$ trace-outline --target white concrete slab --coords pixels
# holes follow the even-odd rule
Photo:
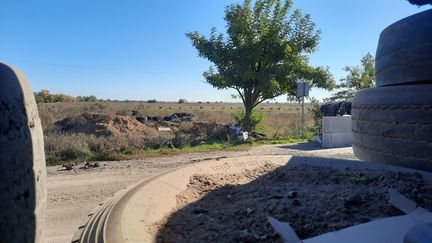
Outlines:
[[[322,120],[322,128],[323,132],[330,133],[343,133],[352,132],[352,121],[351,116],[333,116],[329,117],[323,117]]]
[[[323,133],[322,138],[322,147],[325,148],[333,148],[344,147],[348,147],[352,146],[352,132],[340,133],[333,132],[335,133]]]

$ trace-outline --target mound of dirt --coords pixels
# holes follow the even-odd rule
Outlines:
[[[155,227],[159,228],[158,237],[158,242],[283,242],[267,222],[267,216],[271,216],[281,221],[290,222],[299,237],[303,239],[366,222],[379,218],[403,214],[388,202],[388,189],[393,188],[425,208],[432,210],[432,188],[426,187],[420,174],[407,174],[367,170],[338,170],[327,168],[303,165],[278,167],[269,164],[262,167],[236,174],[227,175],[223,174],[201,175],[192,175],[187,189],[177,196],[178,210],[158,223]]]
[[[229,129],[227,125],[211,123],[196,122],[192,124],[192,128],[188,131],[187,130],[187,134],[195,139],[205,140],[228,141],[236,140],[236,133]]]
[[[158,132],[156,129],[140,122],[135,119],[131,117],[115,115],[111,115],[96,113],[84,113],[78,116],[74,117],[68,117],[56,122],[55,124],[61,131],[71,133],[80,133],[93,134],[99,136],[113,136],[126,133],[132,134],[137,134],[149,136],[156,136]]]

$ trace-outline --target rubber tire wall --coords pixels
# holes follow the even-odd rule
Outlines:
[[[39,117],[34,95],[24,74],[17,69],[0,62],[0,242],[15,243],[43,243],[44,218],[46,203],[46,190],[45,186],[46,174],[44,146],[41,123]]]
[[[430,85],[410,85],[383,87],[373,88],[360,91],[355,96],[353,102],[352,111],[353,149],[355,154],[359,159],[373,162],[385,163],[393,165],[432,171],[432,84]]]
[[[376,54],[376,86],[380,87],[392,85],[428,83],[432,83],[432,10],[429,10],[416,14],[401,20],[391,25],[381,32]]]

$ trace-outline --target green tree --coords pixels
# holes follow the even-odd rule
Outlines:
[[[316,135],[321,135],[322,125],[322,116],[321,111],[320,109],[321,105],[317,99],[313,97],[311,97],[310,100],[310,106],[308,109],[308,110],[312,117],[314,122],[314,131]]]
[[[309,65],[308,55],[314,52],[317,48],[320,32],[312,21],[310,15],[303,15],[300,10],[290,11],[293,1],[269,0],[256,0],[254,7],[251,0],[245,0],[243,4],[233,4],[226,7],[224,18],[227,24],[227,34],[218,33],[213,27],[208,38],[196,32],[190,32],[185,35],[190,39],[200,55],[215,64],[203,73],[206,82],[219,89],[226,89],[231,88],[236,90],[242,100],[245,110],[245,115],[243,125],[244,130],[251,131],[251,118],[254,107],[266,100],[285,94],[291,96],[295,95],[297,82],[301,80],[309,83],[312,87],[331,88],[335,85],[327,67],[313,67]]]
[[[348,73],[346,77],[340,80],[342,82],[335,87],[340,90],[333,94],[334,95],[328,99],[331,101],[351,101],[357,91],[367,88],[375,87],[375,60],[373,56],[368,52],[361,60],[361,66],[346,66],[343,70]]]
[[[432,4],[432,0],[408,0],[410,3],[415,5],[420,6],[428,4]]]

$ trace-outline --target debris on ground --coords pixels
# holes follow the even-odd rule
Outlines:
[[[244,130],[240,127],[234,124],[230,124],[229,123],[228,128],[236,133],[237,137],[238,140],[242,141],[246,141],[248,138],[248,132],[242,131]]]
[[[80,169],[86,169],[84,170],[96,168],[100,166],[99,163],[100,162],[96,162],[92,164],[92,163],[87,162],[84,166],[80,167]]]
[[[282,242],[281,238],[273,229],[266,219],[270,216],[282,222],[288,222],[302,240],[325,233],[339,230],[351,226],[390,216],[404,214],[389,203],[388,189],[392,188],[427,210],[432,210],[432,188],[425,185],[422,177],[419,173],[410,174],[370,170],[364,169],[360,170],[352,169],[339,170],[330,168],[304,165],[278,167],[272,164],[234,174],[215,174],[195,175],[191,177],[188,188],[177,196],[177,210],[154,226],[158,228],[158,242]]]
[[[64,163],[62,166],[63,170],[69,171],[67,170],[72,170],[75,165],[76,164],[70,163]]]
[[[167,116],[145,116],[139,115],[135,112],[133,114],[138,121],[142,123],[153,122],[159,122],[163,121],[168,122],[193,122],[197,120],[196,116],[191,113],[181,112],[171,114],[173,115]]]
[[[161,132],[172,132],[172,129],[169,127],[160,127],[162,126],[158,127],[158,131]]]
[[[324,104],[320,106],[320,111],[322,116],[340,116],[347,115],[345,114],[351,115],[351,111],[352,103],[347,101],[339,101],[341,102],[336,102]]]
[[[197,120],[197,118],[191,113],[187,113],[184,112],[180,113],[173,113],[172,115],[164,117],[163,118],[164,121],[177,122],[192,122]]]

